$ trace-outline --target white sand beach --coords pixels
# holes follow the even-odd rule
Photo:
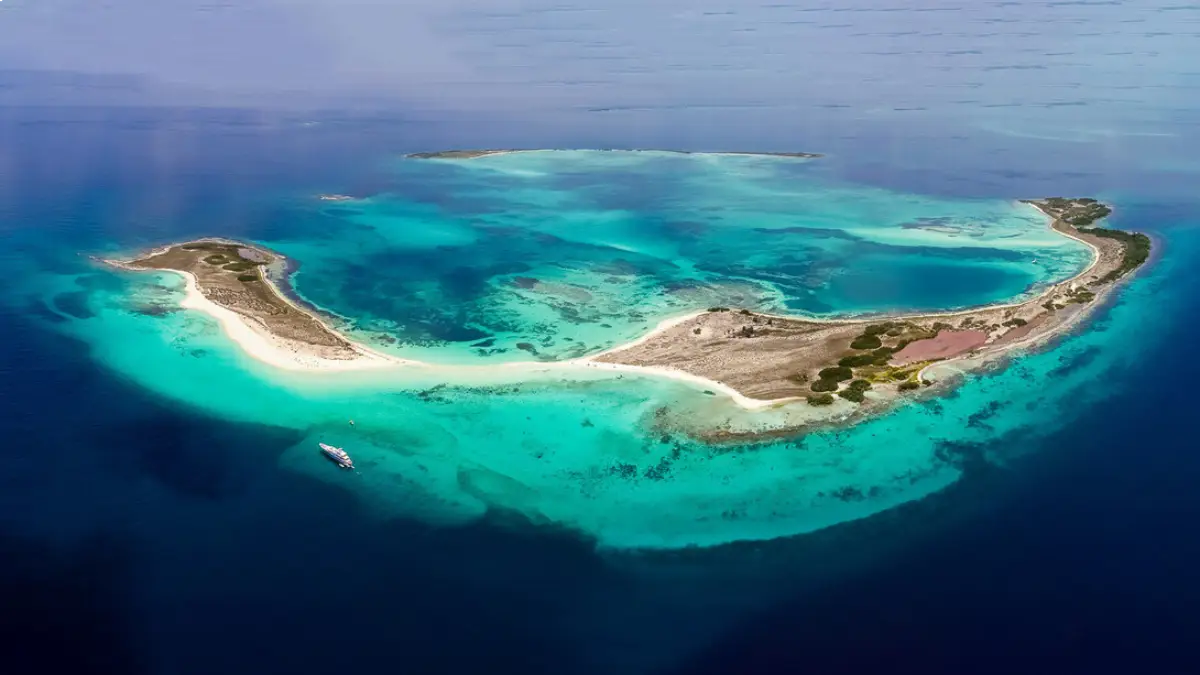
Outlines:
[[[469,383],[483,375],[508,379],[535,373],[606,372],[668,378],[727,397],[743,409],[757,410],[802,399],[794,397],[767,400],[752,398],[723,383],[670,367],[635,365],[597,361],[600,357],[636,347],[673,328],[704,314],[705,309],[662,320],[648,332],[629,342],[589,356],[558,362],[516,362],[483,365],[433,364],[384,354],[347,339],[322,322],[324,328],[344,339],[355,355],[347,359],[345,350],[335,350],[274,335],[255,319],[226,308],[208,299],[200,289],[195,275],[170,269],[183,276],[186,283],[182,307],[203,312],[218,321],[225,334],[250,356],[271,366],[292,371],[327,372],[375,370],[420,368],[426,375],[444,376],[450,381]],[[1086,244],[1094,255],[1088,266],[1071,278],[1055,284],[1038,297],[1049,295],[1056,288],[1072,282],[1091,272],[1101,259],[1101,252],[1095,245],[1057,229],[1060,234]],[[962,372],[957,364],[971,368],[972,358],[951,358],[922,369],[919,378],[939,370]],[[975,354],[974,361],[1037,344],[1050,336],[1036,335],[998,349],[989,349],[987,355]],[[857,323],[868,319],[858,317],[839,319],[755,313],[763,316],[788,320],[837,323]],[[975,312],[977,308],[950,312],[888,317],[872,316],[870,320],[912,318],[948,317]],[[1016,307],[1032,301],[991,305],[990,309]],[[269,279],[264,279],[286,303],[292,304]],[[1052,218],[1036,205],[1030,204],[1048,218]]]

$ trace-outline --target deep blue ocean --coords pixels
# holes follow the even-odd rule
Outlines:
[[[1099,196],[1116,204],[1118,222],[1153,234],[1163,257],[1137,279],[1179,310],[1142,348],[1138,334],[1124,341],[1137,358],[1095,380],[1108,396],[1087,400],[1068,425],[1048,435],[1020,434],[957,450],[968,459],[966,477],[942,493],[869,518],[808,535],[699,550],[629,554],[601,551],[577,534],[497,516],[456,529],[374,518],[344,489],[279,466],[280,453],[299,441],[294,430],[234,423],[164,400],[96,363],[86,345],[40,327],[33,308],[0,303],[0,613],[0,672],[153,673],[503,672],[522,673],[757,673],[1200,672],[1194,641],[1200,630],[1200,535],[1200,463],[1195,434],[1199,364],[1190,356],[1200,325],[1200,285],[1186,257],[1200,250],[1200,73],[1196,72],[1196,11],[1156,20],[1125,57],[1110,57],[1091,70],[1045,72],[997,54],[976,54],[968,96],[958,80],[931,81],[901,104],[828,99],[741,125],[737,111],[563,108],[528,123],[511,117],[440,121],[427,115],[269,112],[226,108],[20,107],[0,108],[0,261],[33,258],[46,270],[119,241],[135,246],[205,235],[219,221],[221,234],[282,238],[290,225],[280,196],[304,192],[370,193],[386,186],[380,164],[398,153],[454,147],[674,147],[694,149],[795,149],[828,153],[829,171],[850,182],[941,197],[1010,199],[1054,194]],[[1002,446],[1022,445],[1023,458],[999,467],[982,460]],[[1097,358],[1083,350],[1041,377],[1058,377]],[[878,47],[860,35],[864,54]]]

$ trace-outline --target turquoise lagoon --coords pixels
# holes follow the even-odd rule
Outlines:
[[[857,425],[762,443],[712,446],[658,428],[661,418],[745,428],[771,427],[790,415],[788,406],[750,412],[688,384],[662,378],[557,369],[409,370],[304,374],[276,370],[247,357],[205,315],[178,309],[182,283],[174,274],[125,274],[79,263],[54,265],[31,255],[11,262],[27,281],[19,296],[50,327],[86,342],[95,360],[149,390],[212,415],[300,430],[305,438],[281,456],[282,468],[339,483],[380,518],[414,518],[448,527],[497,513],[518,514],[522,520],[574,530],[606,547],[674,548],[788,536],[867,516],[937,491],[961,477],[968,450],[1001,438],[1004,455],[985,458],[1001,464],[1022,453],[1022,438],[1056,430],[1102,390],[1094,381],[1132,356],[1109,345],[1135,328],[1149,336],[1170,311],[1141,312],[1168,260],[1123,290],[1101,320],[1043,352],[1019,356],[1007,367],[968,377],[948,396],[908,404]],[[1013,201],[932,198],[849,184],[825,173],[820,161],[705,154],[557,151],[496,156],[467,161],[395,160],[392,189],[345,202],[320,202],[307,195],[289,197],[297,223],[283,236],[256,239],[297,261],[295,292],[329,313],[354,337],[409,358],[456,365],[563,359],[620,344],[673,315],[721,303],[820,316],[960,307],[1018,298],[1082,268],[1087,249],[1048,230],[1044,217]],[[336,472],[313,451],[317,440],[345,445],[361,470]]]

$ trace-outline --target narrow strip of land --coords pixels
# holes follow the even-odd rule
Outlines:
[[[539,149],[465,149],[461,150],[446,150],[442,151],[410,153],[406,157],[414,159],[429,159],[466,160],[489,156],[522,153],[545,152],[562,152],[557,150]],[[642,152],[665,153],[687,155],[735,155],[811,159],[824,156],[817,153],[799,152],[718,151],[705,152],[669,149],[649,149],[619,150],[597,149],[590,152]]]
[[[727,385],[752,398],[770,400],[804,399],[813,407],[878,402],[925,385],[934,365],[957,360],[977,364],[1019,346],[1027,346],[1063,331],[1093,307],[1114,287],[1115,283],[1146,260],[1150,244],[1145,235],[1093,227],[1112,210],[1095,200],[1055,198],[1026,202],[1051,218],[1053,230],[1089,245],[1095,258],[1080,274],[1051,286],[1030,300],[960,311],[837,321],[794,318],[719,307],[702,312],[638,342],[598,355],[597,361],[683,370]]]
[[[452,380],[468,372],[524,372],[578,369],[619,371],[675,378],[729,397],[743,407],[754,408],[801,400],[830,419],[856,415],[933,383],[940,367],[962,373],[1013,349],[1033,344],[1062,332],[1099,303],[1125,277],[1149,258],[1150,240],[1145,235],[1095,227],[1112,210],[1095,200],[1052,198],[1026,202],[1049,217],[1053,230],[1086,244],[1093,252],[1093,262],[1076,276],[1053,285],[1031,300],[953,312],[846,320],[798,318],[719,307],[664,321],[653,331],[632,342],[590,357],[555,363],[536,362],[473,366],[437,366],[381,354],[347,339],[320,320],[315,311],[293,302],[277,285],[287,284],[285,259],[274,251],[237,241],[206,239],[163,247],[129,261],[109,261],[126,269],[174,271],[188,279],[184,306],[206,312],[220,321],[228,335],[253,356],[278,367],[302,370],[334,370],[420,366]]]

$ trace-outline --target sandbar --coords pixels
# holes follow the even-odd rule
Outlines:
[[[942,374],[970,371],[1013,349],[1035,345],[1072,327],[1148,257],[1150,241],[1145,235],[1094,227],[1112,209],[1092,199],[1050,198],[1026,202],[1047,216],[1054,231],[1085,243],[1094,254],[1091,263],[1076,276],[1053,285],[1033,299],[950,312],[844,319],[794,317],[717,307],[663,320],[655,329],[630,342],[590,356],[559,362],[523,362],[498,365],[435,365],[383,354],[343,337],[320,318],[317,308],[302,307],[278,287],[288,283],[284,257],[258,245],[223,239],[204,239],[164,246],[129,260],[105,261],[124,269],[170,271],[182,275],[187,285],[181,306],[209,314],[248,355],[272,366],[295,371],[335,371],[418,368],[449,383],[470,381],[472,374],[518,378],[536,373],[563,371],[614,372],[671,378],[726,398],[749,410],[792,404],[820,409],[801,416],[806,421],[855,419],[938,382]]]

